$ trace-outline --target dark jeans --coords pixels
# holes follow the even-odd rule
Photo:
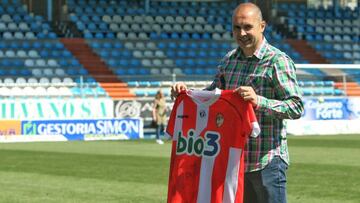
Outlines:
[[[286,171],[288,166],[279,156],[275,156],[271,162],[262,170],[254,172],[245,173],[244,192],[244,203],[286,203]]]
[[[156,139],[160,139],[160,137],[163,131],[164,131],[164,127],[166,127],[162,124],[158,125],[156,127]]]

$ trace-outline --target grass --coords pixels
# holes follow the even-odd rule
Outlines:
[[[170,143],[168,142],[164,145],[158,145],[152,140],[137,140],[133,141],[62,142],[36,143],[22,143],[0,144],[0,155],[1,159],[0,170],[0,202],[38,202],[91,202],[152,203],[166,202],[167,183],[170,151]],[[290,137],[289,142],[291,165],[288,171],[288,203],[345,203],[358,202],[360,198],[360,135],[322,136]]]
[[[289,148],[291,160],[290,170],[288,172],[288,199],[290,203],[301,203],[305,202],[312,203],[346,203],[359,202],[360,198],[360,135],[343,135],[341,136],[317,136],[291,137],[289,140]]]
[[[48,143],[32,143],[0,144],[0,153],[1,160],[0,169],[0,184],[3,189],[0,195],[0,202],[135,202],[165,202],[166,196],[169,160],[169,150],[170,144],[160,146],[148,141],[135,141],[105,142],[70,142]]]

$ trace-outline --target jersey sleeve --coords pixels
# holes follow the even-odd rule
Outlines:
[[[183,99],[183,96],[185,95],[180,94],[175,101],[171,111],[170,116],[169,118],[167,127],[165,132],[169,137],[173,137],[175,126],[177,110],[179,106],[179,105]]]
[[[252,129],[250,136],[253,137],[257,137],[260,133],[260,127],[258,123],[257,119],[252,106],[250,102],[247,102],[248,105],[247,110],[247,116],[249,121],[250,121]]]
[[[251,103],[247,101],[244,101],[242,97],[236,93],[233,92],[232,94],[234,100],[237,104],[235,105],[237,106],[243,120],[243,122],[241,124],[242,127],[247,134],[247,136],[256,137],[258,136],[260,132],[260,128],[255,114],[254,111],[253,107]]]

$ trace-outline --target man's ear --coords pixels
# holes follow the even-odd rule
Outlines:
[[[261,21],[260,25],[261,27],[262,32],[264,32],[266,26],[266,22],[265,21]]]

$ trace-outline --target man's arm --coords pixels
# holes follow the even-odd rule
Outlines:
[[[296,78],[296,71],[295,66],[291,59],[284,56],[280,56],[273,65],[273,86],[275,94],[275,98],[266,98],[257,94],[257,99],[256,110],[263,113],[268,116],[272,116],[276,118],[283,119],[296,119],[300,118],[302,113],[304,109],[302,100],[301,99],[302,94]]]

